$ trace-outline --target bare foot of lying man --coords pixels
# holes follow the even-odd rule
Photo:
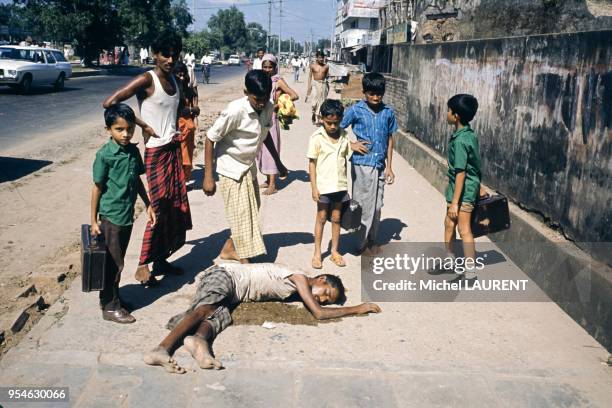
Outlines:
[[[219,369],[223,368],[222,364],[213,357],[209,343],[204,339],[196,335],[192,336],[187,336],[184,340],[184,345],[198,364],[201,369]]]
[[[273,301],[282,301],[297,293],[307,309],[317,320],[330,319],[353,315],[382,312],[380,307],[373,303],[366,303],[354,306],[342,307],[327,307],[323,305],[342,304],[346,301],[344,286],[340,278],[334,275],[326,274],[309,277],[298,269],[272,263],[252,264],[242,264],[228,263],[212,266],[201,275],[192,304],[187,311],[171,318],[166,327],[171,331],[155,350],[145,355],[145,363],[167,367],[173,361],[167,351],[176,349],[182,343],[202,369],[222,369],[220,361],[215,358],[211,346],[218,334],[233,323],[229,307],[242,302]]]
[[[183,374],[187,371],[178,364],[169,354],[167,350],[166,350],[161,347],[157,347],[152,350],[146,353],[145,354],[143,359],[146,364],[153,365],[162,366],[167,372],[172,373]]]

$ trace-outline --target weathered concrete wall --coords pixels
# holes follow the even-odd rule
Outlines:
[[[396,108],[401,126],[444,156],[450,130],[445,120],[447,98],[457,93],[472,93],[479,99],[480,108],[473,125],[480,139],[484,181],[523,207],[540,214],[553,225],[559,226],[568,237],[581,243],[612,241],[612,51],[612,31],[593,32],[419,45],[396,46],[393,52],[393,68],[389,80],[388,101]],[[612,264],[612,255],[582,244],[595,256]]]
[[[596,13],[593,4],[597,5],[598,1],[578,0],[415,0],[415,17],[424,29],[433,22],[432,18],[436,18],[437,26],[443,23],[449,27],[442,27],[435,39],[443,41],[439,36],[446,36],[452,40],[465,40],[479,38],[489,38],[597,30],[612,29],[612,17],[609,13],[610,7],[598,6],[607,13],[602,14]]]

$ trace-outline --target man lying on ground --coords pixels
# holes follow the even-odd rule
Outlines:
[[[355,306],[330,308],[320,305],[343,304],[346,299],[344,287],[339,277],[327,274],[309,277],[297,270],[284,266],[270,263],[256,264],[238,264],[228,263],[214,266],[206,270],[200,279],[192,305],[187,311],[171,318],[166,327],[171,331],[158,346],[144,355],[145,364],[163,366],[168,372],[181,374],[186,372],[170,355],[179,346],[181,341],[202,369],[221,369],[222,365],[214,356],[212,349],[212,342],[218,334],[232,323],[230,307],[242,302],[281,301],[297,293],[306,307],[317,320],[328,319],[360,314],[381,312],[379,305],[366,303]]]

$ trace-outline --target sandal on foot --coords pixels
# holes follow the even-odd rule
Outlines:
[[[140,284],[145,287],[155,287],[159,286],[159,281],[155,276],[151,275],[149,279],[146,281],[140,281]]]
[[[311,261],[311,265],[313,269],[322,269],[322,262],[320,258],[313,257]]]
[[[343,258],[340,254],[333,254],[330,257],[330,259],[336,266],[341,267],[345,267],[346,265],[346,264]]]

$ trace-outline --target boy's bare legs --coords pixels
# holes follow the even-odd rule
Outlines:
[[[321,244],[324,227],[326,221],[328,208],[328,204],[317,202],[317,211],[315,223],[314,244],[314,254],[311,262],[314,269],[322,269],[321,250]]]
[[[340,232],[341,227],[340,223],[341,219],[341,212],[343,203],[334,203],[332,209],[331,217],[332,223],[332,237],[331,254],[331,258],[332,262],[338,266],[345,266],[346,264],[343,258],[338,251]]]
[[[179,366],[177,362],[171,357],[170,353],[180,341],[197,327],[216,310],[217,305],[203,305],[198,307],[193,311],[188,313],[162,341],[156,348],[146,353],[143,358],[145,363],[151,365],[158,365],[164,367],[168,372],[181,374],[185,373],[185,369]]]
[[[201,369],[222,369],[223,367],[220,361],[215,358],[212,349],[212,343],[214,340],[214,332],[211,325],[206,320],[200,324],[195,334],[195,335],[185,337],[184,342],[185,347],[196,361]]]
[[[444,237],[445,246],[448,253],[454,255],[454,246],[456,238],[455,229],[456,231],[457,222],[449,217],[447,212],[445,216],[444,223],[445,228]]]
[[[457,228],[462,241],[464,256],[467,260],[469,258],[474,260],[476,255],[474,239],[473,234],[471,230],[471,213],[460,210],[458,214],[458,219]],[[466,269],[466,273],[473,275],[474,270],[470,270]]]

